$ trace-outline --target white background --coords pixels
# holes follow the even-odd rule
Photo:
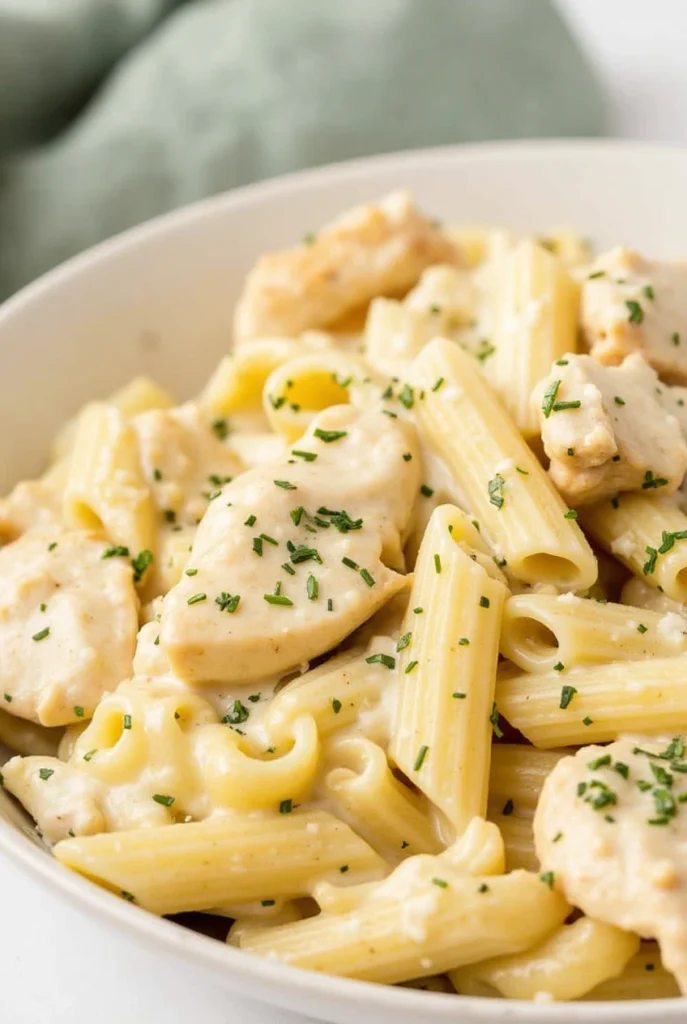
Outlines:
[[[210,991],[205,983],[177,985],[172,964],[165,964],[112,936],[25,879],[11,864],[0,864],[0,1024],[176,1024],[297,1024],[297,1018],[284,1012],[254,1006],[233,996]],[[558,0],[593,62],[606,92],[610,134],[649,140],[687,141],[687,60],[684,53],[687,36],[687,1],[681,0]],[[528,0],[501,0],[513,3]]]

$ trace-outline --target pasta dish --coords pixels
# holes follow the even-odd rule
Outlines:
[[[687,264],[657,262],[621,247],[596,256],[573,232],[518,239],[502,229],[446,227],[421,213],[406,192],[343,214],[287,251],[264,255],[249,274],[234,316],[234,344],[199,395],[181,404],[147,377],[86,405],[56,436],[44,476],[19,483],[0,505],[0,742],[8,754],[0,780],[35,820],[39,834],[61,864],[158,916],[198,912],[224,919],[228,942],[251,954],[334,975],[471,995],[543,1001],[663,998],[687,993],[687,473]]]

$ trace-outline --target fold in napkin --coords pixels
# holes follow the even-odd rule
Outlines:
[[[8,294],[46,269],[99,240],[161,212],[227,188],[309,166],[398,149],[486,139],[600,134],[604,128],[599,90],[589,68],[557,12],[546,0],[226,0],[0,0],[0,297]]]

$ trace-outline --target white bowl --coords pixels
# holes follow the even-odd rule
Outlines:
[[[623,242],[657,255],[687,255],[687,150],[607,141],[483,145],[429,150],[347,163],[241,189],[158,219],[90,250],[29,286],[0,308],[0,490],[40,470],[47,444],[58,425],[88,398],[105,395],[137,373],[148,373],[183,398],[195,391],[230,344],[232,309],[245,274],[259,253],[293,243],[341,210],[400,186],[410,186],[423,208],[451,223],[500,224],[517,231],[549,232],[553,227],[572,226],[604,247]],[[545,1005],[457,997],[338,979],[290,968],[250,956],[129,905],[59,866],[40,845],[30,822],[6,794],[0,792],[0,849],[25,871],[108,928],[118,929],[153,951],[169,953],[176,984],[183,983],[184,971],[204,971],[215,985],[338,1024],[392,1024],[447,1021],[613,1022],[655,1024],[685,1019],[686,1001]]]

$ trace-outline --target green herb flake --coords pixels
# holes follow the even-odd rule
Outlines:
[[[418,664],[418,660],[413,660],[408,663],[404,674],[409,674],[415,669]]]
[[[654,573],[657,564],[658,552],[656,548],[650,546],[646,546],[645,550],[649,557],[642,567],[642,571],[644,575],[648,575]]]
[[[46,638],[50,635],[50,627],[46,627],[32,636],[32,640],[36,642],[40,642]]]
[[[419,748],[413,767],[413,771],[419,771],[422,767],[427,755],[429,748],[427,745],[423,745]]]
[[[412,637],[412,633],[409,631],[402,635],[399,639],[396,645],[396,651],[399,652],[409,647]]]
[[[293,808],[293,802],[291,798],[280,801],[279,807],[279,814],[288,814],[292,812]]]
[[[172,806],[175,801],[175,797],[169,795],[159,794],[154,794],[152,798],[154,801],[168,808]]]
[[[154,560],[153,553],[147,549],[143,549],[132,561],[133,576],[134,582],[139,582],[142,578]]]
[[[504,506],[504,499],[503,495],[505,484],[505,480],[498,472],[493,479],[488,482],[488,492],[490,504],[494,506],[499,510]]]
[[[264,594],[263,597],[266,602],[272,605],[276,605],[280,606],[289,607],[293,607],[293,601],[284,595],[278,594]]]
[[[504,734],[500,727],[500,716],[495,701],[492,706],[492,710],[489,718],[494,736],[498,739],[502,738]]]
[[[634,325],[639,325],[643,322],[644,314],[642,307],[636,300],[626,300],[625,305],[628,311],[628,322]]]
[[[229,426],[226,419],[222,418],[215,418],[211,424],[211,428],[219,440],[224,441],[229,434]]]
[[[42,768],[39,771],[39,778],[44,781],[48,780],[54,773],[54,769]]]
[[[545,418],[549,418],[552,413],[557,394],[561,384],[561,380],[559,379],[552,382],[547,389],[544,395],[542,403],[542,410]]]
[[[187,601],[187,605],[192,605],[203,602],[207,599],[207,593],[197,593],[189,598]]]
[[[366,663],[371,664],[381,664],[391,670],[395,668],[395,659],[393,656],[382,653],[375,653],[365,659]]]
[[[572,520],[574,521],[578,519],[578,515],[577,511],[573,509],[568,509],[564,514],[564,518],[568,520]]]
[[[490,600],[486,596],[482,595],[479,601],[479,606],[486,609],[490,608]]]
[[[222,592],[215,598],[215,602],[218,606],[220,611],[231,614],[235,613],[241,600],[241,595],[232,595],[227,592]]]
[[[129,549],[128,547],[116,545],[106,548],[103,552],[101,556],[102,559],[107,559],[115,557],[129,557]]]
[[[302,459],[307,462],[311,462],[315,461],[318,457],[317,453],[308,452],[308,451],[292,449],[292,453],[293,455]]]
[[[73,709],[75,716],[82,719],[85,715],[85,711],[84,707],[79,705],[74,705]]]
[[[348,431],[326,430],[317,427],[314,432],[314,436],[325,443],[329,444],[348,436]]]
[[[506,802],[503,807],[502,812],[504,816],[509,816],[513,814],[514,808],[514,801],[509,798]]]
[[[430,497],[434,494],[434,490],[427,485],[423,483],[420,488],[420,494],[425,497]]]
[[[341,712],[342,704],[340,700],[336,698],[332,698],[332,709],[334,713],[338,715]]]
[[[571,702],[578,691],[574,686],[564,685],[561,690],[559,708],[564,710],[568,708]]]
[[[448,882],[442,878],[434,877],[431,880],[432,884],[440,888],[444,889],[448,888]]]
[[[553,889],[554,881],[554,873],[550,871],[547,871],[540,874],[539,877],[540,880],[551,889]]]

